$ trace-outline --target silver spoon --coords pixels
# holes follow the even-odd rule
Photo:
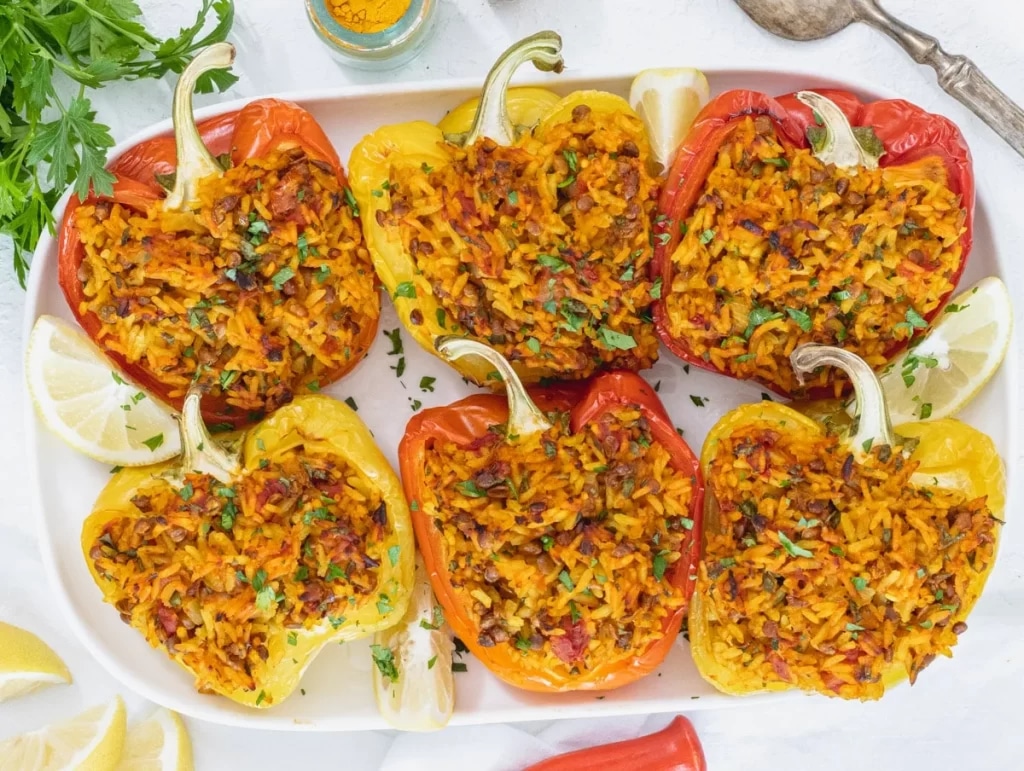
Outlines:
[[[884,32],[896,41],[917,63],[930,65],[937,72],[939,85],[948,93],[969,108],[1010,145],[1020,155],[1024,156],[1024,111],[982,74],[971,60],[961,55],[951,55],[944,51],[937,40],[903,23],[883,10],[875,0],[752,0],[734,0],[761,27],[778,36],[797,41],[815,40],[832,35],[854,22],[864,22]]]

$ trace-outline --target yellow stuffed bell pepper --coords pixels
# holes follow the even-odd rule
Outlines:
[[[990,437],[954,419],[905,424],[892,429],[879,382],[865,362],[852,353],[828,346],[808,345],[797,348],[791,360],[798,375],[829,365],[843,368],[855,385],[859,419],[852,429],[838,433],[789,407],[770,402],[742,406],[724,416],[710,431],[701,455],[707,489],[703,553],[688,621],[692,656],[702,676],[725,693],[740,694],[796,688],[844,698],[876,699],[890,686],[909,676],[911,682],[939,654],[950,655],[992,568],[1005,497],[1004,468]]]
[[[354,147],[350,162],[350,182],[361,209],[365,237],[378,274],[391,296],[403,324],[423,348],[435,354],[434,337],[455,333],[488,344],[508,359],[526,384],[545,378],[582,379],[603,368],[638,370],[653,365],[658,348],[649,310],[661,287],[648,279],[648,267],[653,253],[651,228],[659,187],[642,121],[621,97],[601,91],[579,91],[562,98],[542,88],[508,89],[514,70],[529,60],[542,70],[561,70],[561,40],[554,32],[541,32],[514,45],[500,57],[487,78],[481,97],[456,108],[438,125],[418,121],[380,128]],[[497,378],[492,366],[473,356],[453,365],[480,385]]]
[[[407,609],[414,578],[414,543],[407,505],[399,481],[359,418],[346,405],[324,396],[299,397],[244,434],[238,455],[212,440],[199,414],[200,394],[189,393],[181,417],[183,455],[181,461],[119,471],[101,493],[83,527],[82,544],[89,567],[105,598],[124,620],[196,677],[197,690],[218,693],[246,706],[266,708],[281,702],[296,689],[303,672],[326,643],[365,637],[399,622]]]

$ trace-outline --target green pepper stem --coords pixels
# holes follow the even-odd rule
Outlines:
[[[470,145],[486,136],[503,146],[510,146],[515,140],[515,129],[508,110],[506,97],[510,81],[514,73],[523,63],[530,61],[541,71],[561,72],[563,65],[561,53],[562,41],[559,35],[552,31],[543,31],[523,39],[509,47],[498,59],[490,71],[485,81],[477,111],[471,129],[460,144]]]
[[[507,424],[508,437],[516,436],[520,437],[543,432],[551,428],[551,424],[529,396],[522,382],[508,361],[503,356],[487,345],[462,337],[449,335],[436,338],[434,344],[437,351],[446,361],[453,361],[468,356],[478,356],[493,365],[504,383],[509,407],[509,416]]]
[[[816,118],[821,118],[821,136],[817,141],[809,135],[814,156],[826,164],[833,164],[839,168],[853,170],[862,167],[869,169],[877,169],[879,158],[885,153],[871,129],[865,129],[875,142],[862,141],[857,135],[856,131],[840,108],[832,101],[818,93],[807,91],[801,91],[796,94],[797,99],[814,111]]]
[[[857,456],[867,454],[873,446],[884,445],[895,447],[895,441],[884,393],[880,382],[872,369],[862,358],[851,352],[841,348],[812,343],[806,343],[796,347],[789,358],[799,379],[823,366],[835,366],[844,371],[853,383],[857,407],[856,432],[847,439]]]
[[[194,118],[193,105],[193,96],[198,77],[211,70],[231,67],[235,56],[235,47],[228,43],[217,43],[206,48],[195,57],[180,75],[174,91],[172,113],[177,161],[174,186],[165,200],[165,209],[180,210],[192,204],[197,198],[197,184],[201,179],[216,174],[222,174],[223,170],[203,142]]]
[[[181,414],[178,418],[182,450],[180,473],[182,478],[187,474],[206,474],[213,477],[225,485],[231,485],[241,472],[241,463],[238,455],[227,451],[210,436],[202,417],[200,408],[201,392],[198,387],[193,386],[186,396]]]

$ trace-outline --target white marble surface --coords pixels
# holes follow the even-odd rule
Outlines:
[[[1017,301],[1024,293],[1024,231],[1019,212],[1024,165],[987,127],[938,88],[930,70],[916,65],[882,35],[865,27],[853,27],[824,42],[797,44],[775,39],[755,28],[730,0],[443,0],[434,40],[415,62],[392,73],[372,74],[340,69],[312,33],[298,0],[239,0],[233,41],[240,47],[236,70],[242,77],[229,96],[242,97],[345,84],[482,76],[493,57],[511,41],[542,28],[556,29],[564,36],[567,65],[572,71],[606,73],[677,63],[705,67],[769,67],[867,79],[897,91],[925,108],[948,115],[962,127],[974,153],[979,192],[1000,235],[1012,291]],[[811,697],[777,705],[746,705],[692,715],[712,769],[968,769],[983,771],[1024,767],[1024,737],[1018,725],[1024,705],[1024,553],[1004,548],[989,587],[953,662],[938,661],[914,688],[899,688],[880,703],[858,705]],[[351,769],[515,769],[554,752],[653,731],[668,722],[671,716],[452,729],[424,738],[387,733],[326,735],[255,733],[190,722],[198,769],[272,769],[299,762]],[[83,653],[47,606],[48,588],[41,584],[24,477],[21,359],[23,295],[13,277],[6,245],[0,247],[0,418],[5,440],[0,445],[0,488],[5,492],[0,517],[0,616],[46,633],[72,667],[77,684],[0,707],[0,737],[73,712],[120,689]],[[1024,13],[1018,0],[887,0],[888,10],[941,39],[949,51],[968,55],[1017,102],[1024,104],[1023,44],[1019,37]],[[118,140],[167,114],[169,82],[108,86],[93,101]],[[197,0],[141,1],[154,26],[169,31],[192,17]],[[1014,488],[1008,527],[1020,527],[1014,503],[1021,500],[1021,489]],[[1014,486],[1022,458],[1006,458]],[[137,698],[129,703],[137,715],[148,709]],[[1021,415],[1006,415],[1020,427]],[[1011,355],[1020,356],[1019,336]]]

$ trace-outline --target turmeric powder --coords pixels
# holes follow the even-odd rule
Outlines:
[[[332,16],[344,27],[353,32],[360,34],[369,34],[382,31],[398,22],[409,9],[412,0],[328,0],[327,4]]]

